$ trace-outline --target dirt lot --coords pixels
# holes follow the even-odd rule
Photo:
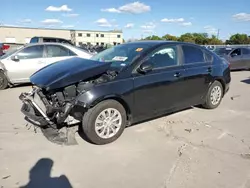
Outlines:
[[[18,99],[20,92],[30,90],[30,86],[13,88],[0,92],[0,188],[8,188],[25,186],[29,183],[29,187],[40,187],[53,188],[57,187],[92,188],[102,187],[107,188],[182,188],[250,188],[250,89],[250,71],[232,72],[232,81],[230,90],[217,110],[207,110],[194,108],[134,126],[126,129],[121,138],[111,144],[103,146],[97,146],[89,144],[77,136],[78,145],[72,146],[61,146],[48,142],[40,132],[36,133],[27,127],[22,115],[19,110],[21,104]]]

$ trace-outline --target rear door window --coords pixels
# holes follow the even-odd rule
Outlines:
[[[202,50],[198,48],[193,46],[183,45],[182,47],[184,58],[184,64],[189,64],[202,63],[206,62],[205,56]]]
[[[59,45],[47,45],[46,47],[46,51],[47,57],[59,57],[68,56],[72,56],[76,55],[76,54],[67,48],[64,47]]]
[[[245,55],[250,55],[250,49],[244,48],[242,50],[242,54]]]

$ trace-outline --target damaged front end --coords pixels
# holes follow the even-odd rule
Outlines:
[[[106,82],[112,79],[117,75],[113,72],[108,73],[106,72],[89,80],[76,83],[66,87],[47,91],[46,89],[37,86],[33,86],[31,91],[27,93],[21,93],[19,98],[23,103],[21,111],[25,116],[26,121],[27,121],[36,127],[39,127],[44,135],[48,140],[58,144],[62,144],[71,145],[77,144],[74,135],[78,128],[74,125],[78,125],[82,120],[82,118],[87,109],[85,104],[77,100],[83,94],[88,91],[95,86],[101,83]]]

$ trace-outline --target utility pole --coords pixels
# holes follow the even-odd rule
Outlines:
[[[217,39],[219,39],[220,29],[218,29],[217,35]]]

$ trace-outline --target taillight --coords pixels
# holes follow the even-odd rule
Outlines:
[[[3,49],[4,50],[8,50],[10,47],[10,45],[3,44],[2,50]]]

